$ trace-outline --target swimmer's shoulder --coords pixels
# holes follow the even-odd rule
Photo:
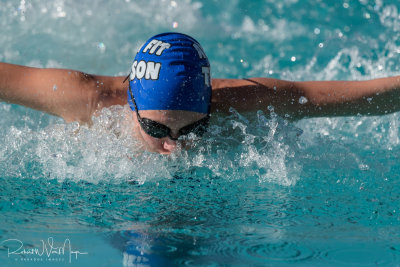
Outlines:
[[[90,123],[91,117],[104,108],[116,105],[124,105],[127,103],[126,94],[126,88],[124,84],[124,77],[115,77],[111,76],[95,75],[77,71],[70,71],[66,70],[70,73],[69,78],[64,80],[62,93],[65,99],[64,103],[60,106],[62,111],[55,114],[64,118],[67,122],[76,121],[87,123]]]
[[[103,109],[101,108],[109,107],[115,105],[123,105],[127,104],[127,96],[126,98],[128,82],[123,80],[126,78],[122,76],[113,77],[115,76],[110,76],[90,75],[93,77],[89,78],[93,81],[92,91],[93,89],[96,100],[96,111]]]
[[[212,81],[212,111],[217,111],[215,110],[227,112],[230,107],[234,107],[238,106],[238,100],[243,99],[249,90],[248,86],[253,86],[253,84],[248,81],[244,79],[227,79],[214,78]]]
[[[290,82],[271,78],[254,78],[232,79],[220,79],[212,79],[212,112],[219,111],[228,112],[231,107],[239,111],[252,111],[254,110],[263,109],[274,101],[276,97],[277,88],[282,89],[290,87]]]

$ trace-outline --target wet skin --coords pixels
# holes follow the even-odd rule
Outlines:
[[[150,119],[158,122],[165,125],[171,129],[171,136],[174,138],[178,138],[179,136],[178,130],[182,128],[203,118],[206,117],[206,114],[188,111],[170,110],[141,110],[139,112],[141,117]],[[176,140],[171,140],[168,136],[163,138],[155,138],[147,134],[141,127],[137,119],[136,112],[132,112],[132,118],[134,121],[134,125],[133,134],[135,138],[141,141],[147,151],[160,153],[161,154],[169,154],[176,150],[182,142],[181,140],[175,141]]]
[[[313,117],[374,115],[383,115],[400,111],[400,76],[389,77],[362,81],[287,81],[269,78],[258,77],[246,79],[212,79],[211,115],[215,112],[229,114],[231,107],[240,113],[261,110],[269,114],[268,107],[273,106],[274,112],[280,116],[293,120]],[[45,69],[22,66],[0,62],[0,101],[22,105],[61,117],[67,122],[91,123],[92,116],[104,109],[116,105],[127,105],[127,94],[128,82],[125,75],[117,77],[87,74],[79,71],[64,69]],[[158,139],[149,137],[137,128],[138,138],[144,141],[149,150],[169,154],[177,144],[168,138]],[[149,114],[149,116],[162,116],[157,119],[163,121],[175,131],[181,127],[193,121],[190,117],[183,120],[185,115],[179,111],[162,114],[160,110],[161,114]],[[197,113],[196,120],[206,115]],[[137,122],[136,115],[132,111],[132,115]],[[146,112],[151,111],[143,111],[143,117],[147,116]],[[53,90],[56,84],[58,90]]]

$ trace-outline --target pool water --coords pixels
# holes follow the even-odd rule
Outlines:
[[[214,114],[209,132],[188,151],[182,150],[168,157],[141,151],[129,134],[132,122],[125,119],[130,108],[117,106],[102,110],[91,128],[75,123],[67,124],[61,119],[13,104],[0,103],[0,266],[162,266],[198,265],[307,266],[397,266],[400,262],[400,160],[399,113],[376,117],[347,117],[311,118],[290,122],[274,113],[274,106],[262,111],[242,114],[233,109],[227,114]],[[70,68],[103,75],[126,75],[137,49],[149,37],[160,32],[175,31],[187,33],[199,40],[211,61],[212,76],[218,78],[269,77],[291,80],[362,80],[399,74],[400,46],[400,6],[398,1],[365,0],[323,1],[288,0],[278,1],[213,0],[151,1],[118,0],[89,2],[59,0],[50,2],[21,0],[0,2],[0,61],[39,67]]]

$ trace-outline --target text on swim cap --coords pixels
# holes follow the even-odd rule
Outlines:
[[[153,80],[158,80],[159,74],[161,67],[161,63],[151,62],[153,61],[146,62],[142,60],[138,62],[135,60],[132,65],[131,73],[130,76],[130,80],[132,80],[136,78],[138,79],[142,79],[143,77],[148,80],[150,79]]]
[[[152,39],[143,50],[143,53],[146,53],[149,49],[149,54],[153,54],[157,49],[156,55],[159,56],[161,55],[164,50],[170,48],[171,45],[168,43],[163,42],[155,39]]]

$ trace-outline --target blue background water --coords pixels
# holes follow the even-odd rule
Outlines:
[[[271,113],[232,114],[214,118],[210,133],[193,150],[168,157],[135,151],[135,144],[126,133],[125,109],[119,106],[105,111],[95,120],[92,128],[75,124],[66,124],[60,119],[16,105],[0,103],[0,240],[0,259],[3,266],[70,265],[65,256],[7,255],[7,249],[16,245],[5,240],[20,239],[26,248],[43,248],[41,241],[53,237],[58,247],[69,237],[74,250],[90,253],[71,260],[75,266],[114,266],[140,263],[152,265],[212,264],[243,265],[392,266],[400,263],[399,212],[400,201],[399,152],[399,113],[378,117],[313,118],[291,123]],[[399,74],[400,52],[399,34],[400,24],[398,1],[308,1],[302,0],[266,1],[152,1],[21,1],[0,2],[0,61],[39,67],[61,67],[108,75],[126,75],[136,50],[149,37],[160,32],[174,30],[190,34],[201,42],[211,61],[213,77],[271,77],[292,80],[361,80]]]

